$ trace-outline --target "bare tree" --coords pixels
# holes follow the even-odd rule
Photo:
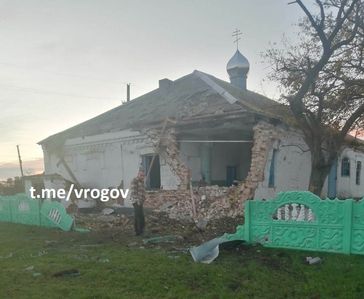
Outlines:
[[[309,190],[320,196],[325,180],[333,163],[337,158],[344,145],[348,141],[347,134],[356,127],[364,127],[364,7],[363,0],[313,0],[308,3],[301,0],[297,0],[288,4],[298,5],[305,15],[298,25],[299,31],[299,42],[293,45],[284,40],[284,49],[273,48],[267,51],[266,56],[273,66],[273,71],[270,76],[271,79],[279,82],[282,92],[282,100],[288,102],[293,115],[298,126],[302,131],[311,153],[311,172]]]

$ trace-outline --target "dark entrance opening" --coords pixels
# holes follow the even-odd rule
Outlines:
[[[160,170],[160,164],[159,155],[155,155],[153,165],[151,165],[153,159],[153,155],[143,155],[142,158],[143,166],[145,174],[146,176],[151,166],[151,169],[148,177],[146,177],[145,185],[147,189],[160,189],[161,185]]]
[[[227,176],[226,179],[226,185],[229,186],[233,185],[234,181],[237,180],[237,166],[227,166],[226,171]]]

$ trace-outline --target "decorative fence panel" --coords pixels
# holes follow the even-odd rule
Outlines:
[[[352,224],[351,239],[352,237],[351,251],[352,253],[363,254],[364,254],[364,201],[362,200],[357,202],[353,205],[352,220]]]
[[[29,198],[24,194],[19,194],[12,196],[0,196],[0,222],[9,222],[48,227],[52,228],[57,227],[63,230],[68,231],[72,228],[74,221],[72,217],[68,215],[63,205],[57,202],[46,200],[33,199]]]
[[[270,200],[250,200],[245,203],[245,225],[238,226],[236,234],[226,235],[229,240],[239,239],[254,243],[260,243],[268,247],[274,247],[331,252],[364,254],[364,201],[329,199],[322,200],[315,195],[309,192],[300,192],[292,191],[278,194],[277,198]]]

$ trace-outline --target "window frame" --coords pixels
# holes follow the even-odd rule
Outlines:
[[[276,186],[276,163],[278,151],[278,149],[273,149],[272,154],[269,171],[268,184],[268,188],[275,188]]]
[[[361,177],[362,163],[361,161],[357,161],[356,164],[356,177],[355,179],[356,185],[360,185],[361,181]]]
[[[348,157],[344,157],[343,159],[342,157],[341,164],[341,177],[350,177],[350,172],[351,172],[350,170],[351,166],[350,159]]]

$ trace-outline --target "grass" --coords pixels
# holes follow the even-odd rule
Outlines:
[[[60,231],[20,225],[0,223],[0,298],[364,298],[364,256],[350,256],[331,254],[269,249],[258,247],[242,246],[228,250],[222,250],[217,260],[209,265],[194,263],[188,253],[168,251],[162,248],[140,248],[141,240],[131,236],[122,241],[114,241],[109,233],[66,233]],[[80,272],[79,276],[53,277],[54,272],[75,268]],[[306,265],[303,261],[306,255],[323,257],[323,263],[318,265]],[[127,242],[139,242],[138,246],[128,247]]]

